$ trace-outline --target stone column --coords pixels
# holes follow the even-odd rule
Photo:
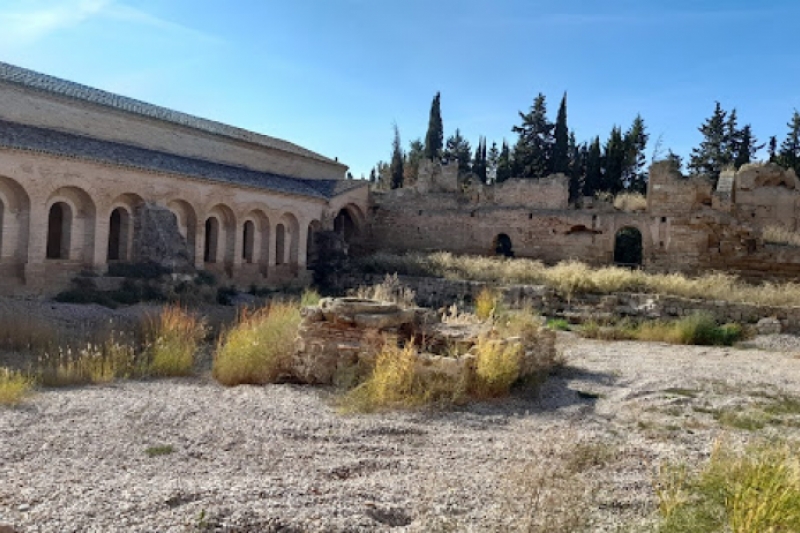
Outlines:
[[[40,202],[32,198],[29,221],[28,240],[28,251],[26,260],[23,271],[24,283],[32,288],[37,289],[44,287],[45,281],[45,264],[48,223],[48,213],[45,201]],[[32,221],[43,221],[35,226]]]

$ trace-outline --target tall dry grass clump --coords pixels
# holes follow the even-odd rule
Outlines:
[[[800,460],[790,445],[773,442],[751,446],[745,453],[736,452],[720,443],[716,444],[708,464],[697,474],[691,475],[681,466],[668,466],[661,469],[657,493],[662,521],[658,530],[662,533],[701,533],[721,531],[736,533],[752,533],[800,531]]]
[[[171,305],[163,308],[159,315],[150,320],[147,335],[149,341],[147,350],[150,358],[149,369],[152,375],[161,377],[184,376],[191,374],[194,366],[195,356],[206,332],[204,321],[178,305]]]
[[[0,405],[11,406],[16,405],[22,401],[31,391],[33,387],[33,381],[20,372],[0,367]]]
[[[251,313],[245,312],[240,316],[238,323],[221,337],[213,362],[213,375],[221,384],[229,386],[244,384],[264,384],[274,382],[290,373],[295,339],[301,316],[297,303],[278,302]]]
[[[381,283],[370,286],[361,286],[356,289],[353,295],[357,298],[375,300],[385,302],[392,302],[404,307],[411,307],[415,306],[415,292],[401,283],[396,273],[391,275],[387,274]]]
[[[482,320],[487,320],[493,317],[495,313],[498,301],[498,296],[494,291],[487,287],[484,287],[477,296],[475,300],[475,315]]]
[[[79,348],[59,348],[52,352],[46,352],[39,357],[36,372],[37,380],[44,386],[56,387],[108,383],[116,379],[142,376],[146,370],[146,364],[137,354],[134,345],[112,335],[103,343],[88,343]]]
[[[646,211],[647,207],[647,200],[645,196],[640,193],[631,193],[628,192],[619,194],[614,198],[613,205],[616,209],[628,212],[637,212]]]
[[[781,226],[771,225],[763,228],[762,233],[762,237],[765,243],[775,244],[796,247],[800,247],[800,233],[789,230]]]
[[[491,398],[504,396],[508,394],[512,386],[520,377],[520,365],[522,357],[522,345],[517,342],[506,342],[481,336],[475,347],[475,373],[471,389],[474,395],[483,398]]]

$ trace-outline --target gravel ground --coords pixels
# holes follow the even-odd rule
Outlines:
[[[346,416],[336,413],[331,389],[281,385],[223,388],[206,376],[189,379],[121,382],[106,386],[41,391],[18,408],[0,408],[0,522],[19,532],[120,531],[572,531],[581,521],[589,531],[642,531],[653,521],[657,507],[653,487],[659,465],[666,461],[703,462],[719,437],[739,444],[764,435],[799,436],[796,423],[771,423],[756,432],[726,426],[714,418],[713,410],[733,409],[739,413],[778,393],[800,397],[800,341],[792,336],[759,337],[742,348],[679,347],[660,344],[591,341],[560,333],[559,342],[569,364],[543,386],[538,397],[517,396],[503,401],[475,404],[446,412],[409,412]]]

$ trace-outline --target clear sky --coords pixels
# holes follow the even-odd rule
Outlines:
[[[10,63],[288,140],[348,164],[357,178],[380,160],[390,159],[393,122],[397,123],[405,147],[411,139],[425,136],[431,98],[440,90],[446,137],[458,127],[474,146],[481,134],[491,141],[516,140],[510,128],[519,122],[518,111],[528,109],[538,91],[546,94],[552,120],[563,92],[568,92],[568,120],[581,142],[599,134],[604,141],[614,123],[626,127],[641,112],[652,138],[647,153],[660,135],[664,146],[686,157],[701,138],[696,128],[711,114],[716,99],[728,110],[736,106],[741,124],[750,123],[761,143],[776,134],[781,141],[794,108],[800,109],[800,53],[797,44],[800,3],[795,0],[548,0],[0,0],[0,60]]]

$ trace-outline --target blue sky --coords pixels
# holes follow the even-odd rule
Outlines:
[[[741,124],[750,123],[761,142],[776,134],[781,141],[794,108],[800,109],[800,56],[796,43],[800,2],[789,0],[736,1],[508,0],[241,0],[237,1],[143,0],[0,0],[0,60],[294,142],[348,164],[357,177],[390,156],[393,122],[398,124],[403,142],[425,135],[431,99],[440,90],[446,136],[458,127],[474,146],[480,134],[492,141],[515,140],[511,127],[519,122],[517,111],[528,109],[538,91],[546,94],[552,120],[563,92],[568,91],[568,121],[581,141],[599,134],[604,141],[614,123],[626,127],[641,112],[651,136],[650,150],[660,135],[664,146],[686,156],[701,139],[696,129],[711,113],[716,99],[727,109],[737,108]]]

